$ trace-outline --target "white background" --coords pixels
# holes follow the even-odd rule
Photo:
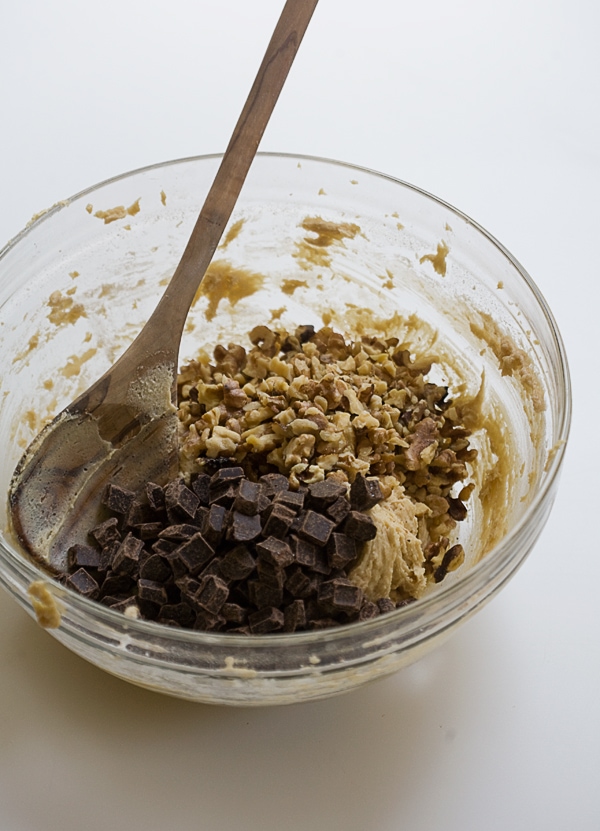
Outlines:
[[[433,655],[401,673],[348,695],[316,703],[264,710],[215,708],[178,701],[130,687],[73,656],[35,625],[4,593],[0,597],[0,828],[4,831],[174,831],[179,828],[338,831],[466,831],[600,830],[600,702],[599,389],[597,352],[600,214],[600,8],[596,0],[321,0],[261,148],[320,155],[375,168],[429,190],[470,215],[504,243],[531,273],[554,311],[570,357],[574,388],[574,421],[557,502],[545,532],[527,562],[501,594]],[[101,0],[13,0],[4,4],[0,34],[0,240],[9,240],[39,211],[103,179],[149,163],[224,150],[281,8],[283,0]]]

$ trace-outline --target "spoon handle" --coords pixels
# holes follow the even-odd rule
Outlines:
[[[155,318],[160,319],[160,325],[146,325],[138,337],[144,338],[146,333],[152,338],[147,347],[149,351],[169,350],[175,341],[174,332],[182,333],[189,309],[228,222],[263,134],[318,1],[314,0],[287,0],[268,46],[259,70],[234,130],[213,183],[210,189],[178,266],[165,292],[148,322]],[[164,344],[156,341],[163,333]]]

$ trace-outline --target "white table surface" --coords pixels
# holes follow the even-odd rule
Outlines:
[[[598,831],[600,825],[600,550],[597,526],[600,453],[597,429],[600,398],[596,351],[599,291],[600,181],[600,8],[595,0],[369,0],[321,0],[261,148],[331,157],[380,170],[431,191],[479,221],[524,264],[549,302],[566,342],[574,383],[574,424],[555,509],[534,551],[507,588],[439,650],[405,671],[353,693],[322,702],[271,709],[226,709],[186,703],[134,688],[76,658],[35,625],[3,592],[0,596],[0,830],[4,831],[169,831],[182,828],[341,831],[482,831]],[[281,7],[281,0],[102,0],[21,0],[4,5],[0,35],[0,241],[13,237],[33,214],[104,178],[157,161],[224,150]]]

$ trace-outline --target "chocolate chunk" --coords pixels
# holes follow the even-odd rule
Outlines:
[[[441,582],[447,574],[447,573],[456,569],[464,562],[465,553],[462,544],[456,544],[447,550],[444,555],[441,564],[435,571],[433,577],[436,583]]]
[[[257,569],[258,579],[262,582],[271,586],[274,586],[282,590],[286,577],[284,570],[271,561],[259,557],[257,561]]]
[[[151,549],[154,552],[163,556],[170,553],[178,546],[176,541],[160,538],[152,544]]]
[[[233,504],[233,510],[251,516],[256,515],[259,511],[259,500],[262,489],[260,484],[251,481],[247,479],[242,479],[239,484],[237,492]]]
[[[384,499],[378,479],[374,478],[367,478],[359,473],[350,487],[350,501],[352,509],[356,511],[364,511],[369,509]]]
[[[215,557],[208,562],[197,576],[197,579],[201,582],[206,577],[211,576],[215,576],[227,582],[227,580],[222,573],[221,568],[222,559],[219,557]]]
[[[125,519],[125,523],[127,527],[139,526],[141,524],[153,521],[154,517],[153,513],[149,505],[143,503],[136,499],[132,503]]]
[[[163,522],[147,522],[132,527],[138,537],[144,541],[149,540],[153,540],[157,538],[164,527]]]
[[[332,566],[330,562],[327,547],[316,547],[315,558],[310,570],[321,575],[329,575],[332,570]]]
[[[135,493],[132,491],[111,483],[107,487],[102,503],[110,510],[118,514],[124,515],[128,513],[135,499]]]
[[[385,597],[377,600],[376,604],[381,614],[388,613],[396,609],[396,604],[389,598]]]
[[[161,583],[151,580],[142,578],[137,581],[138,597],[142,600],[151,602],[160,606],[166,604],[168,599],[166,591],[164,587]]]
[[[139,557],[143,547],[143,542],[135,537],[129,532],[117,549],[112,564],[112,568],[115,572],[128,575],[132,575],[137,571],[139,564]]]
[[[172,575],[172,570],[168,563],[164,558],[154,552],[142,560],[140,557],[140,568],[139,570],[140,578],[162,583],[166,582]]]
[[[303,508],[305,499],[305,492],[287,490],[289,491],[281,491],[275,494],[273,502],[277,504],[281,504],[290,509],[296,514]]]
[[[196,576],[202,569],[215,555],[215,550],[206,540],[199,530],[193,536],[183,543],[173,552],[172,557],[177,559],[182,562],[189,573]]]
[[[350,503],[345,496],[341,496],[337,500],[327,507],[326,512],[325,512],[330,519],[335,522],[336,526],[342,523],[349,513],[351,509]]]
[[[191,626],[195,619],[195,614],[191,607],[187,602],[182,602],[174,604],[166,604],[161,607],[157,618],[159,623],[176,623],[183,627],[187,628]]]
[[[229,589],[226,583],[221,579],[213,575],[209,575],[202,580],[200,584],[200,588],[195,597],[196,602],[207,612],[212,615],[217,615],[227,599],[229,593]]]
[[[284,625],[284,615],[282,611],[275,607],[266,607],[250,615],[248,619],[251,632],[254,634],[266,634],[270,632],[278,631],[282,629]]]
[[[377,527],[373,520],[367,515],[359,511],[353,510],[348,515],[342,527],[343,533],[349,536],[359,543],[368,541],[374,538],[377,533]]]
[[[204,520],[202,527],[202,533],[207,542],[215,548],[225,531],[226,517],[227,513],[225,507],[218,505],[212,505]]]
[[[179,577],[174,581],[181,594],[182,598],[193,599],[200,589],[200,582],[188,574]]]
[[[333,533],[327,549],[328,562],[332,568],[343,569],[356,558],[357,554],[356,545],[353,539],[345,534],[337,533]]]
[[[293,555],[296,562],[305,567],[312,568],[316,563],[317,552],[319,549],[311,543],[294,535],[291,538]]]
[[[273,498],[276,494],[289,489],[289,481],[287,477],[281,474],[273,473],[267,474],[260,477],[260,483],[264,486],[266,495]]]
[[[347,613],[358,613],[362,605],[364,597],[362,589],[343,578],[339,578],[323,582],[319,588],[318,596],[318,600],[322,607],[331,612],[340,611]]]
[[[315,575],[308,576],[300,567],[288,576],[284,585],[286,590],[295,598],[308,598],[316,595],[321,580]]]
[[[193,518],[200,503],[198,496],[192,490],[187,487],[182,479],[178,479],[169,483],[164,491],[165,503],[167,509],[180,514],[182,518]]]
[[[371,601],[364,599],[359,612],[358,618],[360,621],[373,619],[381,614],[380,610],[377,604]]]
[[[224,482],[230,483],[238,482],[244,478],[244,470],[239,466],[229,466],[221,468],[213,474],[210,480],[211,486],[216,486]]]
[[[309,501],[311,506],[315,507],[319,510],[323,510],[342,496],[345,496],[347,487],[344,485],[331,479],[326,479],[309,485]]]
[[[312,338],[315,334],[315,330],[313,325],[302,325],[297,327],[295,331],[295,335],[301,344],[305,343]]]
[[[276,585],[272,585],[259,580],[251,580],[247,582],[250,602],[259,609],[270,606],[281,607],[283,600],[283,589]]]
[[[118,574],[114,572],[109,572],[104,580],[102,584],[101,593],[103,597],[113,595],[120,596],[130,592],[130,591],[134,585],[134,580],[126,574]]]
[[[299,536],[318,546],[323,546],[327,544],[335,525],[335,523],[324,516],[312,510],[307,510],[303,518],[302,523],[298,529],[298,536]]]
[[[281,569],[291,565],[294,561],[294,555],[289,545],[285,541],[269,535],[265,540],[261,541],[256,544],[256,552],[261,560],[267,561]]]
[[[261,534],[261,519],[259,515],[249,516],[233,509],[231,523],[229,530],[229,536],[233,541],[240,542],[248,542],[253,540]]]
[[[264,537],[273,536],[279,538],[283,538],[287,533],[295,517],[295,512],[281,504],[274,503],[265,523],[263,531]]]
[[[102,548],[113,542],[122,540],[118,525],[118,521],[116,517],[111,517],[92,529],[90,532],[91,535],[98,543]]]
[[[192,489],[197,496],[198,496],[200,505],[205,506],[209,506],[209,497],[210,475],[202,473],[196,477],[192,483]]]
[[[75,544],[68,549],[67,557],[69,570],[82,568],[89,569],[99,569],[101,562],[101,552],[97,549],[90,546],[79,544]]]
[[[284,621],[283,630],[286,632],[293,632],[299,629],[303,629],[306,624],[306,614],[304,602],[302,599],[296,599],[284,608]]]
[[[187,540],[194,536],[198,531],[198,527],[190,523],[180,523],[167,526],[158,535],[159,539],[165,539],[178,542]]]
[[[72,589],[82,595],[91,599],[96,599],[99,594],[99,586],[96,580],[83,568],[79,569],[67,577],[66,584]]]
[[[148,482],[145,490],[148,503],[151,509],[156,512],[164,511],[166,506],[165,501],[164,488],[154,482]]]
[[[210,505],[219,505],[230,509],[233,505],[237,496],[238,489],[238,485],[225,482],[220,484],[219,487],[210,490],[209,499]]]
[[[246,622],[248,614],[247,609],[235,603],[226,602],[222,606],[220,612],[221,616],[229,623],[238,624],[243,624]]]
[[[221,573],[226,580],[244,580],[253,572],[256,566],[256,561],[247,547],[243,545],[237,545],[226,553],[222,559],[220,565]]]

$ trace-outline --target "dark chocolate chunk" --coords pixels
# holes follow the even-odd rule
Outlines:
[[[328,560],[331,567],[342,569],[355,559],[357,555],[356,545],[353,539],[345,534],[337,533],[334,532],[328,545],[327,550]]]
[[[298,531],[299,536],[318,546],[322,546],[326,545],[335,526],[334,522],[326,517],[312,510],[308,510],[304,516]]]
[[[256,552],[260,559],[265,560],[282,569],[290,565],[294,562],[294,555],[288,543],[273,536],[270,536],[256,544]]]
[[[251,516],[256,515],[259,511],[259,500],[262,489],[260,484],[251,481],[247,479],[242,479],[239,484],[237,492],[233,504],[233,510]]]
[[[329,556],[327,547],[316,547],[314,562],[311,567],[311,571],[321,575],[329,575],[332,570],[332,566],[329,560]]]
[[[193,518],[200,503],[198,496],[189,488],[187,487],[182,479],[178,479],[169,483],[164,491],[165,502],[167,510],[170,510],[180,514],[182,518]]]
[[[117,549],[112,562],[112,568],[115,572],[128,575],[133,575],[137,571],[139,564],[139,557],[143,547],[143,542],[135,537],[129,532]]]
[[[190,574],[197,575],[202,569],[215,555],[215,550],[206,540],[199,530],[191,538],[184,542],[173,552],[172,557],[180,560]]]
[[[190,523],[179,523],[170,525],[163,529],[158,535],[159,539],[165,539],[175,541],[177,542],[189,539],[198,533],[198,527]]]
[[[378,479],[374,478],[367,478],[359,473],[350,487],[350,501],[352,509],[358,511],[364,511],[369,509],[384,499]]]
[[[101,552],[94,547],[80,544],[75,544],[68,549],[67,557],[69,570],[75,570],[81,568],[90,569],[98,569],[101,564]]]
[[[263,531],[264,537],[273,536],[279,538],[283,538],[287,533],[296,515],[292,510],[281,504],[274,503],[265,523]]]
[[[269,560],[259,557],[257,561],[257,569],[258,577],[260,581],[271,586],[275,586],[279,589],[283,589],[286,575],[283,569],[275,563]]]
[[[296,599],[284,608],[284,621],[283,630],[286,632],[292,632],[305,627],[306,623],[306,614],[304,602],[302,599]]]
[[[246,622],[248,614],[247,609],[235,603],[225,602],[222,606],[220,612],[221,616],[229,623],[238,624],[243,624]]]
[[[326,479],[309,485],[309,501],[311,506],[315,507],[319,510],[323,510],[342,496],[345,496],[347,490],[346,486],[331,479]]]
[[[147,522],[132,527],[138,537],[143,540],[153,540],[157,538],[164,527],[163,522]]]
[[[302,325],[297,327],[295,331],[295,335],[301,344],[305,343],[313,337],[315,333],[314,325]]]
[[[342,527],[343,533],[349,536],[359,543],[368,541],[374,538],[377,533],[377,527],[374,521],[366,514],[353,509],[348,515]]]
[[[218,544],[225,530],[226,517],[227,513],[226,509],[222,506],[218,505],[212,505],[204,520],[202,527],[202,533],[207,542],[214,547]]]
[[[273,498],[276,494],[289,489],[289,481],[287,477],[281,474],[273,473],[267,474],[260,477],[260,483],[264,486],[266,495]]]
[[[250,615],[248,619],[251,632],[254,634],[266,634],[270,632],[278,631],[282,629],[284,625],[284,615],[282,611],[275,607],[266,607]]]
[[[288,576],[284,585],[286,590],[295,598],[301,598],[305,599],[316,595],[321,580],[315,575],[308,576],[301,568],[297,568]]]
[[[377,617],[381,614],[380,610],[377,604],[371,601],[364,599],[359,612],[358,618],[360,621],[367,620]]]
[[[190,627],[195,620],[195,616],[194,612],[189,604],[184,602],[173,604],[166,604],[161,607],[158,617],[158,622],[163,623],[176,623],[183,627]]]
[[[381,614],[388,613],[396,609],[396,604],[389,598],[384,597],[377,600],[376,604]]]
[[[96,540],[101,547],[106,546],[113,542],[122,540],[118,525],[118,521],[116,517],[111,517],[98,525],[90,531],[91,536]]]
[[[141,578],[137,581],[138,597],[142,600],[148,601],[161,606],[167,603],[168,598],[165,588],[161,583],[147,579]]]
[[[342,523],[347,516],[351,509],[350,503],[345,496],[341,496],[337,500],[327,507],[326,512],[327,516],[335,522],[336,526]]]
[[[231,508],[236,500],[239,485],[226,482],[218,487],[210,490],[209,501],[211,505],[219,505],[227,508]]]
[[[199,590],[195,596],[195,602],[211,615],[217,615],[227,599],[229,593],[229,589],[226,583],[220,578],[214,575],[210,575],[202,579]]]
[[[91,599],[97,598],[99,594],[99,586],[96,580],[83,568],[79,569],[67,577],[66,584],[80,594]]]
[[[163,556],[173,551],[177,546],[177,542],[172,540],[160,538],[152,544],[151,548],[153,552],[163,555]]]
[[[222,467],[212,475],[210,482],[212,487],[224,482],[230,483],[238,482],[244,478],[244,470],[238,465],[234,466]]]
[[[248,587],[249,599],[253,605],[260,609],[266,607],[271,606],[280,607],[283,601],[283,590],[278,586],[265,583],[259,580],[249,580]]]
[[[237,545],[226,553],[222,559],[220,565],[221,572],[225,580],[244,580],[253,572],[256,566],[255,560],[248,548],[243,545]]]
[[[209,495],[210,475],[202,473],[196,477],[192,483],[192,489],[199,499],[200,505],[205,506],[209,506]]]
[[[257,538],[261,532],[261,519],[259,515],[249,516],[233,509],[231,523],[229,530],[229,535],[232,540],[238,542],[248,542]]]
[[[150,507],[153,511],[158,512],[164,511],[165,507],[165,496],[163,487],[153,482],[148,482],[146,486],[146,496]]]
[[[140,578],[162,583],[166,582],[172,575],[171,568],[166,560],[158,554],[154,553],[144,559],[140,558],[140,568],[139,570]]]
[[[110,510],[118,514],[124,515],[128,513],[135,498],[135,493],[132,491],[111,483],[107,487],[103,500],[103,504]]]
[[[152,510],[148,504],[145,504],[136,499],[132,503],[124,521],[128,527],[138,526],[143,523],[153,521],[154,517]]]
[[[318,596],[318,600],[321,605],[329,611],[341,611],[347,613],[358,613],[361,608],[364,599],[364,595],[362,589],[343,578],[339,578],[323,582],[319,588]]]
[[[291,537],[292,543],[292,549],[295,561],[301,565],[311,569],[316,563],[317,552],[319,549],[311,543],[294,535]]]
[[[182,598],[193,599],[200,588],[200,582],[196,579],[187,574],[181,577],[180,577],[175,580],[176,585],[180,591]]]
[[[139,616],[139,607],[136,598],[132,597],[128,597],[126,598],[111,598],[112,602],[107,602],[110,598],[104,598],[102,602],[104,603],[114,610],[122,613],[126,613],[130,610],[136,610],[132,613],[134,614],[128,613],[135,618]]]
[[[117,596],[127,594],[131,590],[134,585],[134,580],[126,574],[117,574],[113,572],[109,572],[102,584],[101,592],[104,597],[112,595]]]
[[[305,499],[305,492],[287,490],[289,491],[281,491],[276,494],[273,499],[274,503],[283,505],[297,513],[303,508]]]

